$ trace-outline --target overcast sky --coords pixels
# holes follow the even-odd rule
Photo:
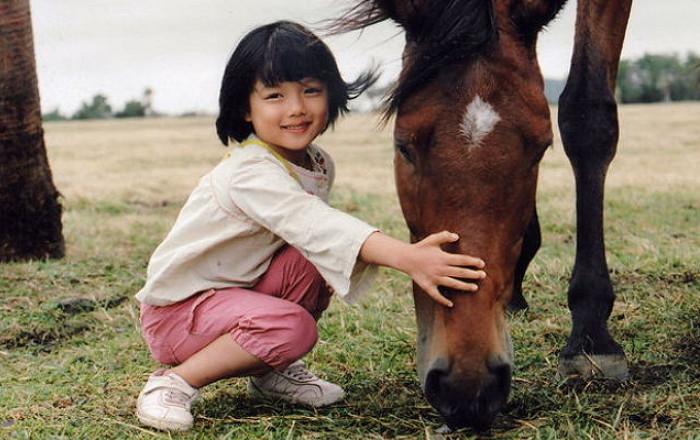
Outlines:
[[[99,92],[106,95],[115,109],[120,109],[127,100],[139,98],[145,88],[152,87],[154,108],[161,112],[174,114],[189,111],[215,112],[220,78],[229,55],[243,34],[258,25],[281,19],[293,20],[312,26],[324,19],[336,17],[351,1],[325,0],[31,0],[38,74],[43,111],[47,112],[57,108],[68,116]],[[700,0],[635,0],[622,58],[635,58],[646,53],[678,54],[684,57],[690,50],[700,54]],[[350,80],[374,62],[382,67],[385,82],[394,79],[399,70],[403,35],[392,23],[382,23],[362,33],[324,39],[334,52],[346,79]],[[538,48],[543,74],[549,78],[566,78],[571,53],[575,0],[570,0],[566,8],[541,36]]]

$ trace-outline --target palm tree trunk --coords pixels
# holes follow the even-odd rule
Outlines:
[[[61,258],[64,254],[61,217],[62,208],[58,200],[59,194],[54,186],[44,143],[33,43],[29,0],[3,0],[0,4],[0,261],[54,258]]]

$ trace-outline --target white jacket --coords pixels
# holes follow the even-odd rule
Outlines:
[[[327,197],[334,178],[334,167],[330,155],[313,145],[308,148],[315,167],[313,172],[294,165],[275,155],[260,141],[254,138],[242,146],[233,147],[230,155],[201,179],[183,207],[172,229],[153,254],[148,266],[146,283],[136,296],[138,300],[156,306],[170,305],[205,290],[232,287],[252,287],[267,270],[274,253],[286,243],[296,248],[312,263],[340,297],[351,303],[364,292],[376,274],[376,266],[364,264],[358,260],[359,250],[369,235],[377,229],[327,204]]]

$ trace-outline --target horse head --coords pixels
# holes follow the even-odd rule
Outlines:
[[[505,313],[515,291],[518,296],[523,272],[536,249],[523,250],[529,230],[540,236],[534,207],[539,160],[552,141],[550,115],[535,51],[538,31],[562,8],[563,0],[367,0],[360,3],[343,18],[344,30],[356,29],[390,18],[404,28],[406,37],[401,76],[388,101],[388,114],[395,114],[395,173],[401,206],[413,241],[418,241],[432,233],[447,230],[458,233],[461,239],[447,250],[481,257],[486,263],[487,278],[481,281],[477,293],[443,291],[454,303],[454,308],[445,308],[432,301],[419,287],[413,286],[418,326],[417,365],[421,386],[429,402],[451,427],[471,426],[481,428],[488,426],[507,400],[513,366],[512,347]]]

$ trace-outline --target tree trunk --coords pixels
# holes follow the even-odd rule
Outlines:
[[[0,5],[0,261],[8,261],[53,258],[61,258],[64,254],[61,217],[62,208],[58,200],[59,194],[53,183],[44,142],[34,53],[29,0],[1,0]]]

